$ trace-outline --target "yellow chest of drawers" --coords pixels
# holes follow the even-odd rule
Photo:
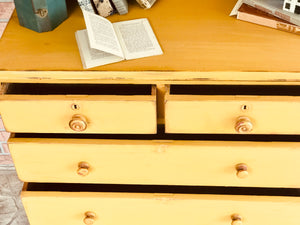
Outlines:
[[[151,10],[142,10],[131,1],[129,15],[109,17],[112,22],[144,17],[148,18],[164,51],[163,55],[118,63],[83,71],[73,32],[85,28],[80,9],[69,2],[69,18],[53,32],[38,34],[19,26],[15,14],[0,42],[0,81],[2,85],[2,94],[0,98],[0,112],[7,130],[16,134],[9,141],[9,147],[20,179],[29,183],[21,196],[31,225],[66,224],[132,224],[222,224],[276,224],[298,225],[300,221],[298,214],[300,202],[298,193],[300,168],[298,161],[300,157],[299,129],[300,87],[300,67],[299,60],[300,40],[298,36],[238,21],[228,15],[236,0],[191,1],[185,3],[174,1],[158,1]]]

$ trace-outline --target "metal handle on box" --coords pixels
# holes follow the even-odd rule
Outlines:
[[[32,7],[35,14],[36,14],[42,18],[45,18],[48,14],[48,10],[44,8],[40,9],[38,9],[36,10],[34,5],[33,0],[31,0]]]

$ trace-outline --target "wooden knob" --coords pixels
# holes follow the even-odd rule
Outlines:
[[[231,217],[232,220],[231,225],[242,225],[243,224],[242,219],[242,217],[238,214],[233,214]]]
[[[248,177],[248,166],[246,164],[242,163],[236,165],[236,169],[237,173],[236,172],[237,177],[241,178],[242,179]]]
[[[85,213],[85,217],[84,220],[83,220],[86,225],[91,225],[95,222],[96,214],[93,212],[89,211]]]
[[[251,132],[253,129],[253,125],[250,120],[249,118],[245,117],[239,117],[237,120],[235,127],[235,129],[238,133],[243,134]]]
[[[86,162],[80,162],[78,165],[78,167],[77,174],[81,176],[87,176],[89,173],[90,165]]]
[[[69,127],[74,131],[79,132],[86,130],[87,126],[87,123],[85,117],[81,115],[74,115],[70,121],[69,123]]]

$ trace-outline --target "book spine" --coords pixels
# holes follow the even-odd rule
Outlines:
[[[94,12],[93,6],[92,5],[91,0],[77,0],[79,5],[82,10],[85,10],[90,12]]]
[[[100,16],[105,17],[107,17],[115,13],[115,11],[112,5],[109,0],[93,0],[96,8]]]
[[[13,2],[1,2],[0,0],[0,20],[1,24],[3,22],[9,22],[10,19],[13,12],[15,8],[15,6]]]
[[[273,20],[258,16],[242,12],[238,12],[237,17],[237,19],[256,24],[272,28],[283,31],[300,35],[300,27],[298,26],[282,22]]]
[[[113,3],[116,9],[120,15],[127,14],[128,12],[128,5],[127,0],[112,0]]]
[[[289,32],[292,33],[299,35],[300,35],[300,27],[295,25],[288,24],[280,22],[277,22],[276,27],[276,29],[283,31]]]
[[[152,5],[157,1],[155,0],[136,0],[141,7],[145,9],[148,9],[152,7]]]
[[[283,10],[280,10],[278,9],[263,3],[255,1],[256,0],[243,0],[244,3],[254,7],[260,10],[275,16],[282,19],[286,21],[294,24],[300,26],[300,19],[296,17],[296,15]]]

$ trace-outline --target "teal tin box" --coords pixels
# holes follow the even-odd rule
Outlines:
[[[65,0],[14,0],[17,13],[20,25],[35,31],[40,32],[44,32],[53,30],[67,18],[67,8]]]

